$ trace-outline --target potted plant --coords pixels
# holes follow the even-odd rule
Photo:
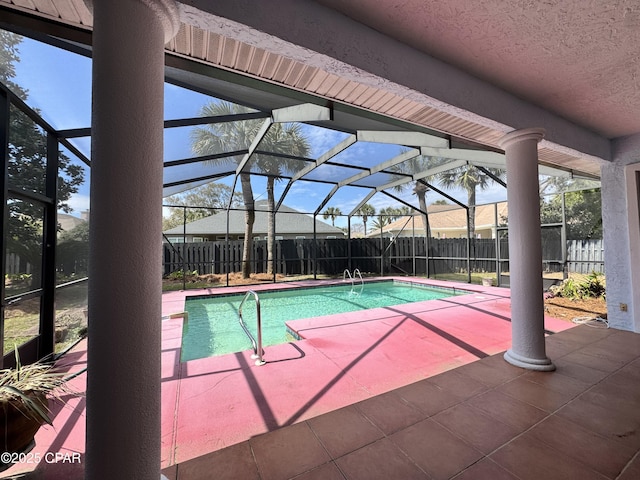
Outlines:
[[[45,423],[52,425],[48,404],[50,398],[60,399],[60,395],[73,393],[66,384],[66,374],[58,371],[50,364],[39,362],[22,366],[16,353],[16,368],[0,369],[0,452],[5,453],[0,460],[0,472],[8,467],[13,463],[12,458],[20,458],[6,454],[18,454],[28,452],[35,444],[34,437],[39,428]]]

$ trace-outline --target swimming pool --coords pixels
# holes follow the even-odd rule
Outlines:
[[[350,284],[319,287],[287,289],[259,292],[261,311],[263,347],[295,340],[284,326],[287,321],[430,300],[468,293],[464,291],[399,281],[376,281],[354,286]],[[239,325],[237,313],[240,303],[245,296],[240,294],[187,298],[185,307],[189,320],[184,323],[181,359],[185,361],[251,349],[251,342]],[[254,300],[249,297],[243,308],[243,319],[249,330],[256,336],[256,310]]]

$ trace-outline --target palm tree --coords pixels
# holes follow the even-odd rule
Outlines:
[[[328,220],[326,219],[331,218],[332,224],[332,226],[335,226],[335,220],[338,216],[342,215],[340,208],[336,207],[328,207],[323,213],[323,219]]]
[[[256,155],[255,159],[251,164],[256,166],[260,171],[267,175],[267,197],[269,214],[267,232],[267,274],[274,274],[274,254],[273,250],[275,230],[275,206],[274,185],[283,175],[296,171],[300,166],[300,162],[294,159],[264,155]],[[281,124],[277,123],[271,127],[262,144],[269,151],[275,153],[285,153],[289,155],[302,157],[307,156],[310,150],[309,141],[304,135],[299,124]]]
[[[390,224],[393,221],[387,216],[380,215],[375,217],[374,221],[372,223],[373,228],[377,230],[382,230],[385,226]]]
[[[472,165],[467,165],[458,168],[440,173],[436,177],[439,183],[446,188],[459,187],[467,191],[467,198],[469,230],[472,237],[475,237],[475,216],[476,192],[479,187],[482,191],[495,182],[492,177],[486,173]],[[488,168],[487,171],[497,178],[504,178],[505,174],[504,170],[492,168]]]
[[[392,170],[402,173],[414,174],[428,170],[442,163],[441,159],[435,157],[421,156],[417,156],[393,167]],[[413,192],[418,199],[419,208],[422,212],[422,218],[425,229],[425,234],[427,238],[431,236],[431,232],[427,213],[426,194],[429,189],[426,184],[420,180],[416,180],[413,184]],[[400,192],[412,184],[404,183],[393,188]]]
[[[404,206],[398,208],[389,206],[381,209],[378,213],[378,215],[372,224],[374,228],[382,230],[384,226],[388,225],[397,220],[401,217],[411,213],[410,207]]]
[[[367,232],[367,223],[368,219],[370,216],[374,216],[376,212],[375,208],[371,205],[367,203],[365,203],[356,213],[362,216],[363,223],[364,225],[364,234],[366,238]]]
[[[384,216],[386,219],[385,224],[388,224],[399,219],[401,216],[409,215],[411,211],[409,207],[403,206],[398,208],[394,207],[388,207],[384,208],[379,211],[379,215]]]
[[[263,123],[263,120],[245,120],[242,121],[215,123],[193,129],[191,133],[192,149],[198,156],[245,149],[249,147]],[[274,210],[273,186],[276,179],[291,168],[288,161],[268,155],[254,154],[250,163],[239,176],[245,212],[245,227],[242,272],[244,278],[249,278],[251,271],[251,254],[253,238],[253,225],[255,221],[255,208],[249,168],[253,167],[268,175],[267,189],[270,212]],[[302,137],[300,125],[290,125],[274,124],[260,143],[261,150],[303,156],[309,151],[308,142]],[[210,116],[233,115],[252,111],[242,106],[223,101],[221,102],[212,102],[202,107],[201,116]],[[273,270],[272,240],[274,227],[272,213],[268,229],[268,269]],[[243,156],[235,156],[212,160],[212,164],[227,164],[237,167]]]

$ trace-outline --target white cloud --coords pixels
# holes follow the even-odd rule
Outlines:
[[[76,217],[80,218],[82,212],[90,209],[90,198],[88,195],[74,194],[68,199],[67,203],[72,210],[70,214]]]

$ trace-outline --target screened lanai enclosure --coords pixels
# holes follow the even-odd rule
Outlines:
[[[373,276],[406,275],[479,282],[486,278],[500,287],[509,285],[508,222],[504,152],[344,104],[167,55],[166,60],[163,250],[157,253],[166,290],[309,278],[342,277],[347,270]],[[16,346],[25,361],[59,352],[86,332],[88,225],[90,221],[91,131],[90,52],[80,36],[75,42],[53,37],[1,30],[2,48],[8,53],[0,79],[0,139],[2,150],[4,212],[2,254],[2,344],[5,366],[12,363]],[[597,179],[587,172],[572,171],[540,163],[544,270],[551,283],[573,272],[603,271],[599,189],[581,190],[577,187],[597,187]],[[126,251],[128,238],[119,238],[120,248]],[[127,211],[112,211],[114,217],[127,215]],[[122,271],[123,277],[145,273]]]

